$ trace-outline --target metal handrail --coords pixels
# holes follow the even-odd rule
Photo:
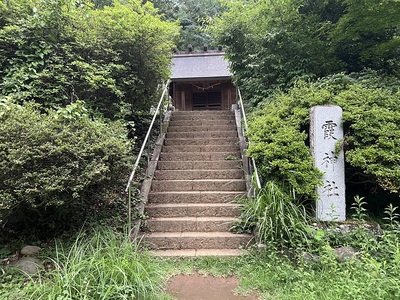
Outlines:
[[[132,221],[131,216],[131,188],[135,173],[138,167],[145,148],[151,132],[159,111],[160,111],[161,106],[169,86],[170,80],[168,80],[165,84],[162,94],[158,103],[157,107],[146,135],[138,155],[133,168],[126,187],[125,192],[128,193],[128,221],[129,231],[131,228]],[[160,118],[162,123],[162,116],[160,113]]]
[[[242,117],[244,122],[245,128],[246,134],[248,130],[248,125],[246,115],[242,98],[241,93],[239,87],[238,90],[238,104],[241,110]],[[258,188],[261,189],[261,182],[258,173],[257,167],[255,161],[253,157],[251,157],[252,167],[253,165],[254,174]],[[250,144],[250,142],[247,143]]]

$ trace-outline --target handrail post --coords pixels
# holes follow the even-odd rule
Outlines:
[[[128,226],[129,234],[130,234],[132,227],[132,209],[131,188],[131,184],[128,189]]]
[[[127,192],[132,181],[134,177],[135,172],[138,166],[145,147],[147,143],[148,139],[150,135],[151,130],[154,124],[155,120],[157,116],[158,111],[160,108],[161,104],[161,100],[164,96],[166,92],[166,87],[167,87],[169,83],[169,79],[167,83],[165,86],[164,90],[157,107],[148,131],[146,135],[141,148],[138,155],[134,165],[133,170],[129,178],[125,192]]]
[[[237,88],[238,103],[239,109],[241,113],[243,119],[245,132],[243,132],[243,135],[246,136],[248,129],[248,125],[245,110],[242,98],[241,93],[239,88]],[[251,164],[253,167],[253,173],[256,180],[257,187],[260,189],[261,189],[261,182],[259,178],[257,167],[255,161],[253,157],[251,157]],[[248,146],[250,144],[249,140],[248,142]]]
[[[164,93],[161,98],[161,105],[159,113],[159,127],[160,125],[159,129],[160,135],[162,130],[163,115],[163,111]],[[164,86],[163,89],[164,91],[166,88],[166,86]]]
[[[165,95],[166,95],[170,80],[165,83],[162,94],[148,130],[136,160],[129,178],[125,191],[125,193],[128,193],[128,221],[129,231],[131,231],[132,221],[132,191],[131,187],[134,177],[136,170],[138,167],[145,148],[150,135],[152,129],[157,117],[158,112],[162,109],[162,103]],[[160,112],[160,128],[162,128],[162,112]],[[150,162],[150,150],[147,157]]]

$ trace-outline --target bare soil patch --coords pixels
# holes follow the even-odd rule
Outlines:
[[[205,276],[198,273],[195,273],[190,275],[176,275],[169,280],[167,284],[167,293],[179,300],[257,300],[258,298],[253,295],[239,295],[233,291],[237,288],[239,280],[234,277],[230,277],[222,278],[224,277]]]

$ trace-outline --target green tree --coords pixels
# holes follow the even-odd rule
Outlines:
[[[179,22],[181,27],[180,36],[177,46],[178,51],[186,50],[189,44],[193,46],[195,50],[203,50],[204,43],[211,47],[210,48],[218,46],[212,37],[206,30],[207,25],[216,17],[222,13],[223,9],[220,0],[206,0],[202,1],[190,0],[153,0],[154,6],[162,12],[168,20]]]
[[[399,76],[399,60],[398,56],[399,36],[400,2],[393,0],[380,1],[366,0],[361,1],[345,0],[297,0],[275,1],[270,0],[238,1],[225,1],[226,11],[210,28],[217,40],[226,46],[228,57],[235,75],[235,80],[244,92],[245,98],[250,99],[256,104],[269,96],[271,91],[277,88],[286,89],[300,78],[312,80],[342,71],[346,72],[359,71],[365,68],[370,68]]]
[[[225,47],[235,75],[235,81],[242,89],[246,98],[258,103],[267,97],[271,89],[286,88],[298,78],[317,78],[335,71],[340,70],[340,65],[334,57],[326,43],[325,38],[329,27],[323,27],[315,16],[306,15],[300,11],[304,4],[300,0],[279,1],[267,1],[262,0],[250,2],[236,1],[227,3],[228,9],[214,25],[211,29],[218,39]]]
[[[25,101],[36,101],[45,107],[64,106],[77,100],[85,100],[90,107],[109,117],[113,117],[126,107],[132,111],[138,109],[148,109],[154,101],[158,84],[168,78],[173,40],[178,33],[175,24],[161,20],[151,3],[142,5],[139,0],[123,1],[114,1],[112,6],[105,6],[101,9],[96,9],[89,3],[84,2],[80,3],[70,0],[33,1],[9,0],[1,7],[0,20],[5,20],[0,28],[0,53],[2,58],[0,68],[0,94],[11,95],[21,103]]]
[[[335,53],[339,59],[345,63],[349,71],[359,71],[366,67],[377,69],[383,69],[388,72],[400,75],[400,62],[398,50],[400,47],[400,1],[396,0],[383,0],[379,1],[369,0],[342,0],[346,7],[345,13],[338,21],[337,25],[330,34],[332,41]]]

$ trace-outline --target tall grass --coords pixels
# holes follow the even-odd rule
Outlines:
[[[111,231],[98,231],[90,238],[79,237],[67,252],[60,245],[56,252],[56,259],[53,260],[54,270],[39,279],[39,283],[34,283],[24,289],[27,299],[86,299],[90,300],[115,299],[157,299],[156,294],[160,293],[162,288],[160,284],[161,276],[155,261],[151,256],[140,252],[137,245],[131,243],[129,238],[115,234]]]
[[[242,212],[238,226],[245,231],[253,231],[260,242],[273,242],[281,246],[295,246],[297,242],[300,242],[307,238],[307,219],[304,207],[297,201],[293,191],[287,189],[272,182],[267,182],[263,188],[258,190],[255,197],[251,199],[245,199],[241,201],[242,207]]]

